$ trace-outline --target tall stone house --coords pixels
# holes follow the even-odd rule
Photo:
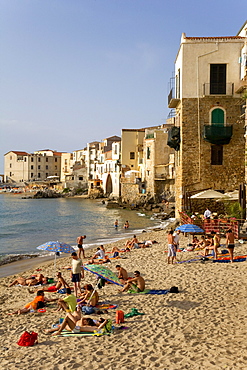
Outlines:
[[[175,63],[175,76],[173,85],[168,98],[168,106],[174,111],[174,126],[169,130],[168,139],[169,145],[175,149],[175,177],[176,211],[186,210],[188,195],[201,190],[211,188],[222,191],[231,191],[237,189],[244,180],[245,166],[245,158],[244,119],[241,118],[243,101],[239,89],[241,70],[241,54],[244,47],[246,48],[246,35],[241,31],[237,36],[223,37],[187,37],[183,32]]]
[[[4,178],[6,183],[30,182],[31,181],[42,181],[46,180],[50,176],[56,176],[59,180],[61,169],[61,153],[50,149],[46,149],[44,150],[36,151],[33,153],[29,153],[22,151],[10,151],[4,155]]]
[[[62,153],[61,160],[61,180],[63,183],[65,188],[73,188],[87,189],[88,187],[87,170],[85,160],[86,153],[84,148],[80,150],[76,150],[71,153]]]

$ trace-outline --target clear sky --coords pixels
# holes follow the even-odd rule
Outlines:
[[[196,0],[178,1],[158,0],[0,0],[0,170],[3,174],[3,155],[9,151],[18,150],[30,152],[43,149],[49,149],[68,152],[84,148],[87,142],[98,141],[110,136],[121,135],[121,128],[140,128],[164,123],[169,112],[167,105],[168,83],[174,69],[174,61],[179,47],[182,31],[188,36],[235,36],[246,20],[244,1],[208,0],[204,1]]]

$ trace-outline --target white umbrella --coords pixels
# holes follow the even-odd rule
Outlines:
[[[218,199],[225,198],[225,195],[221,193],[211,189],[207,190],[205,190],[194,195],[189,198],[193,199]]]

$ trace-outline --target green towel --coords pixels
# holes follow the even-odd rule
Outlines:
[[[144,315],[144,313],[137,312],[139,311],[135,308],[132,308],[130,313],[125,314],[124,316],[125,318],[130,317],[132,317],[138,315]]]

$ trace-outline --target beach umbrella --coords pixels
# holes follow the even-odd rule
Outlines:
[[[190,198],[193,199],[220,199],[225,197],[225,195],[217,191],[210,189],[209,190],[205,190],[191,196]]]
[[[114,284],[118,285],[123,286],[123,285],[120,281],[115,273],[114,273],[108,268],[104,266],[96,264],[90,264],[82,266],[84,269],[92,273],[97,275],[97,276],[106,280]]]
[[[47,251],[54,252],[55,254],[54,267],[54,271],[56,271],[56,257],[58,253],[71,253],[75,251],[75,249],[71,246],[68,244],[62,242],[56,241],[49,241],[37,247],[37,249]],[[54,273],[55,275],[55,272]]]
[[[101,265],[89,264],[90,265],[85,265],[83,266],[84,270],[86,270],[98,276],[98,278],[101,278],[106,280],[114,284],[118,285],[123,286],[118,278],[115,273],[114,273],[109,269],[106,267]],[[93,296],[98,284],[98,282],[97,282],[91,295],[88,301],[87,305],[89,305],[92,297]]]
[[[194,234],[200,233],[204,233],[204,230],[199,227],[199,226],[192,224],[183,224],[176,228],[176,230],[180,230],[182,232]]]

